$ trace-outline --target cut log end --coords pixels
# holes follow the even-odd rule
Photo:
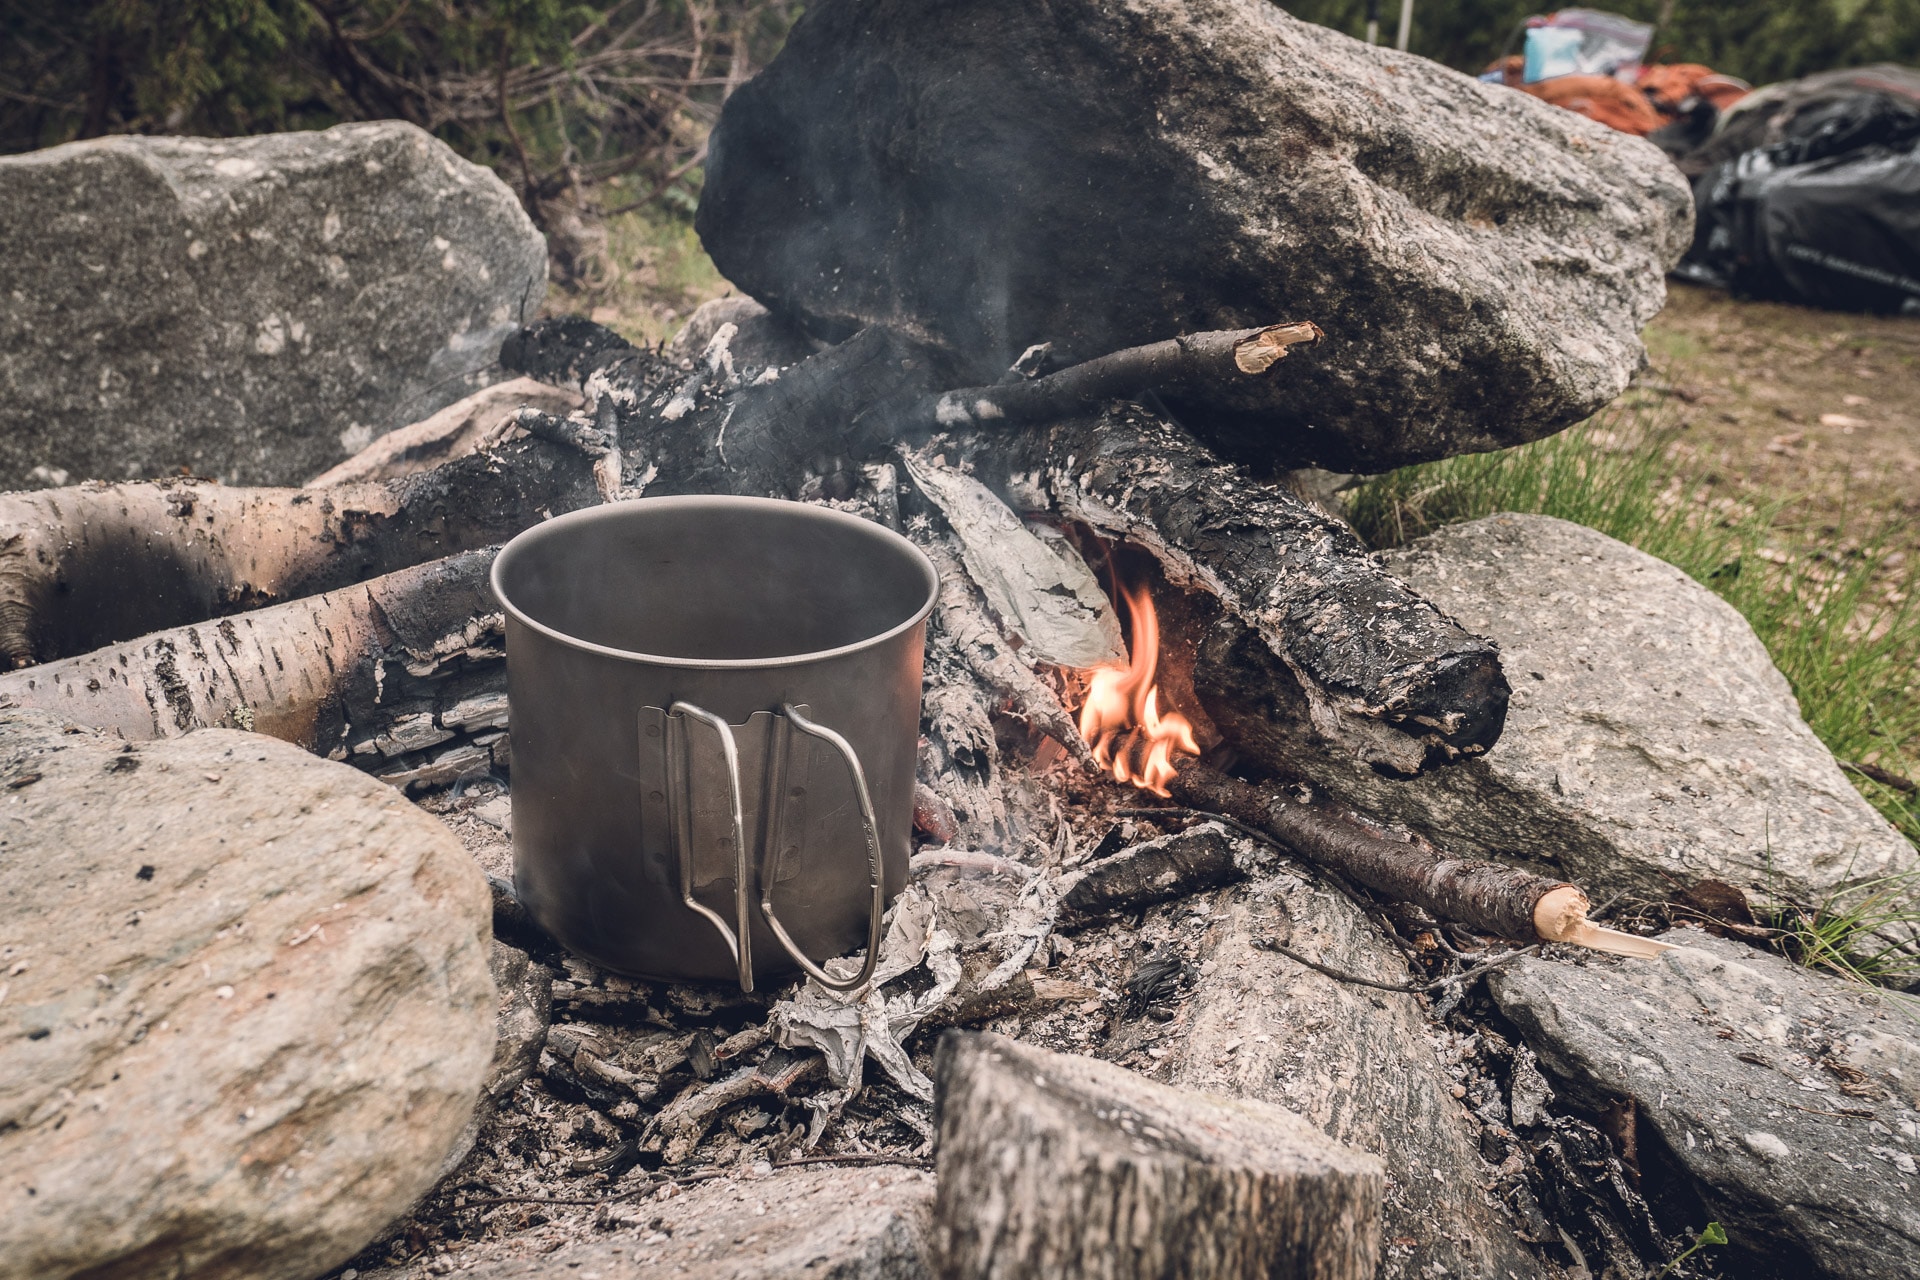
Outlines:
[[[1562,885],[1543,894],[1535,904],[1533,914],[1534,926],[1539,937],[1548,941],[1566,941],[1586,923],[1590,903],[1586,894],[1575,886]]]
[[[1284,323],[1266,328],[1236,344],[1233,350],[1235,365],[1243,373],[1256,376],[1264,373],[1278,361],[1286,357],[1291,346],[1317,342],[1323,337],[1322,331],[1311,321]]]
[[[1143,1278],[1176,1275],[1196,1280],[1283,1277],[1343,1280],[1374,1276],[1378,1264],[1384,1175],[1378,1161],[1332,1141],[1299,1116],[1269,1104],[1195,1094],[1153,1082],[1108,1062],[1047,1052],[997,1035],[950,1032],[940,1041],[936,1064],[939,1149],[935,1228],[936,1273],[951,1280],[966,1276]]]

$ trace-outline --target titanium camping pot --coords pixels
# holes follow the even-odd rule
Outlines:
[[[882,911],[907,880],[925,626],[939,584],[932,562],[906,539],[874,523],[818,506],[756,498],[689,496],[638,499],[565,514],[519,534],[495,559],[491,583],[506,612],[516,893],[536,921],[566,947],[612,971],[665,980],[737,980],[742,988],[797,967],[840,991],[865,985],[877,955]],[[863,972],[835,980],[819,964],[865,945]]]

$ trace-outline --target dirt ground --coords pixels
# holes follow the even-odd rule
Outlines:
[[[1920,425],[1920,318],[1858,315],[1731,298],[1721,292],[1669,281],[1669,303],[1644,334],[1654,368],[1653,385],[1670,387],[1673,410],[1703,473],[1779,495],[1808,495],[1812,512],[1850,531],[1890,516],[1907,527],[1905,542],[1920,546]]]

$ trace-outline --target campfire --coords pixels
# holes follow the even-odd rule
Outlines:
[[[1370,470],[1516,442],[1574,421],[1626,385],[1685,192],[1543,109],[1458,84],[1462,113],[1440,130],[1379,89],[1407,68],[1245,0],[1214,5],[1139,7],[1153,42],[1199,63],[1191,101],[1142,80],[1144,36],[1087,7],[1122,128],[1062,154],[967,151],[1038,101],[1071,125],[1075,97],[1021,59],[1064,40],[1043,5],[993,9],[1016,36],[959,128],[904,129],[979,32],[924,33],[975,11],[811,6],[789,57],[739,91],[714,141],[699,226],[717,263],[750,292],[704,305],[671,343],[648,348],[583,317],[531,318],[498,351],[506,388],[405,428],[302,487],[242,488],[189,477],[0,495],[0,704],[88,728],[86,779],[224,785],[227,765],[173,769],[161,754],[200,729],[249,729],[389,783],[453,829],[492,887],[492,944],[476,918],[445,947],[491,948],[500,1047],[427,1142],[435,1154],[352,1218],[397,1225],[312,1254],[367,1279],[475,1268],[712,1265],[691,1241],[797,1239],[953,1274],[1079,1275],[1082,1259],[1123,1252],[1151,1275],[1288,1256],[1322,1275],[1538,1274],[1549,1265],[1635,1270],[1678,1252],[1643,1195],[1632,1097],[1596,1121],[1559,1106],[1533,1051],[1485,993],[1559,942],[1645,959],[1672,944],[1597,925],[1558,848],[1455,848],[1445,822],[1389,822],[1375,788],[1477,773],[1541,673],[1507,670],[1500,648],[1397,578],[1297,469]],[[286,975],[351,933],[328,912],[259,945]],[[297,1002],[218,981],[207,1007],[281,1014]],[[1260,86],[1296,64],[1316,77],[1284,104]],[[701,514],[671,536],[629,534],[663,511]],[[117,880],[144,887],[170,870],[136,859]],[[1349,138],[1358,101],[1393,125]],[[113,999],[118,969],[75,988]]]

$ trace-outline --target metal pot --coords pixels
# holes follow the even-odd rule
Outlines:
[[[906,883],[925,629],[939,581],[930,560],[903,537],[859,518],[812,505],[751,498],[689,495],[622,502],[563,515],[520,534],[495,559],[491,583],[506,612],[516,891],[536,921],[565,946],[611,970],[657,979],[754,981],[800,968],[840,990],[862,986],[873,971],[885,905]],[[865,944],[864,972],[836,981],[818,963]]]

